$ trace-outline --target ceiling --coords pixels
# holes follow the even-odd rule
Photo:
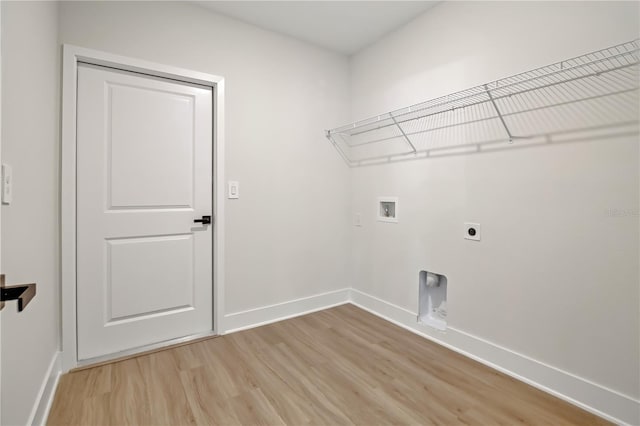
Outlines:
[[[213,11],[254,25],[308,42],[345,54],[350,55],[373,43],[385,35],[402,26],[438,2],[436,1],[197,1],[197,3]]]

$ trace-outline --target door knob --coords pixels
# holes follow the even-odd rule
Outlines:
[[[200,219],[194,219],[194,223],[202,223],[203,225],[206,224],[211,224],[211,216],[202,216],[202,218]]]
[[[5,286],[5,275],[0,273],[0,310],[4,308],[5,301],[17,300],[18,306],[18,312],[20,312],[26,307],[36,294],[36,283],[11,286]]]

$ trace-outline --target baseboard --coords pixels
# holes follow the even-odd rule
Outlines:
[[[515,378],[617,424],[640,425],[640,401],[555,367],[548,365],[455,328],[450,327],[445,331],[439,331],[417,322],[417,314],[356,289],[350,289],[351,303],[397,325]]]
[[[40,426],[45,424],[50,410],[61,373],[61,352],[56,352],[53,357],[43,381],[27,424],[30,425]]]
[[[325,309],[331,307],[341,305],[349,302],[349,289],[346,288],[334,291],[267,306],[235,313],[225,315],[224,320],[225,329],[224,334],[252,328],[271,323]]]

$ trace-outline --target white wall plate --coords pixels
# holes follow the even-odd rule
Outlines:
[[[229,181],[228,184],[228,198],[231,199],[238,199],[239,197],[239,182],[237,181]]]
[[[481,228],[480,224],[476,223],[464,223],[464,238],[470,240],[476,241],[480,241],[481,239]]]
[[[12,183],[13,179],[12,174],[12,169],[10,165],[6,164],[2,164],[2,203],[9,205],[12,201]]]
[[[378,197],[376,205],[376,216],[378,221],[384,222],[397,223],[399,216],[399,208],[398,197]]]

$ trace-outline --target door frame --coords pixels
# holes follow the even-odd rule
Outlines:
[[[108,67],[212,87],[213,105],[212,129],[213,141],[213,189],[212,200],[214,221],[212,238],[213,242],[213,299],[212,334],[223,334],[224,304],[224,151],[224,81],[223,77],[122,56],[72,45],[63,44],[62,96],[61,177],[61,331],[62,371],[65,372],[78,366],[77,346],[76,265],[76,159],[77,137],[76,128],[77,106],[77,71],[79,62]],[[165,345],[173,343],[164,341]]]

